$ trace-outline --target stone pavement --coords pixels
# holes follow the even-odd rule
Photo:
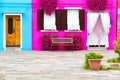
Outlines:
[[[107,71],[95,71],[85,70],[81,68],[82,65],[84,61],[84,56],[87,51],[1,51],[0,54],[0,80],[37,80],[120,80],[120,71],[111,70]],[[110,58],[118,56],[112,51],[108,51],[102,50],[104,51],[94,51],[97,52],[101,53],[105,56],[104,57],[101,64],[108,65],[106,61],[109,57]]]

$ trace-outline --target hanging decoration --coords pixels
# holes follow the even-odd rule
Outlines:
[[[107,1],[108,0],[87,0],[87,4],[90,10],[97,11],[95,12],[99,11],[104,10],[106,9]]]
[[[40,0],[40,3],[41,7],[47,15],[51,15],[53,13],[57,6],[57,0]]]

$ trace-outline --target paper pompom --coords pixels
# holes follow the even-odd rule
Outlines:
[[[87,0],[87,4],[90,10],[98,11],[102,10],[105,10],[106,9],[107,1],[105,0]]]
[[[53,13],[57,6],[57,0],[40,0],[40,3],[41,7],[47,15],[51,15]]]

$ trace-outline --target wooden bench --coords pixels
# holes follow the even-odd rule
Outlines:
[[[52,38],[52,44],[54,45],[58,45],[69,46],[73,46],[73,38]]]

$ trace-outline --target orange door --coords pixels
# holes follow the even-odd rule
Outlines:
[[[9,47],[19,47],[20,45],[20,16],[13,16],[10,15],[6,16],[6,46]]]

